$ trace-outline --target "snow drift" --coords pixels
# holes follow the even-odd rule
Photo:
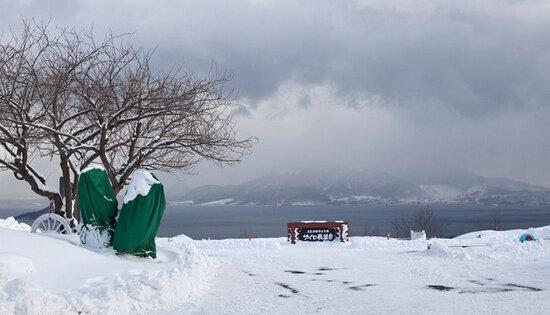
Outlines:
[[[0,314],[74,314],[78,313],[95,314],[111,314],[146,313],[166,309],[189,302],[204,292],[211,273],[216,264],[192,244],[166,245],[159,249],[159,258],[155,260],[116,255],[112,251],[104,250],[101,254],[78,246],[78,240],[45,236],[17,230],[19,226],[0,218],[0,223],[13,229],[0,228],[0,308]]]
[[[14,217],[9,217],[5,219],[0,219],[0,228],[4,228],[13,230],[26,231],[28,231],[27,232],[31,230],[30,226],[24,223],[20,223],[15,220]]]
[[[0,314],[78,314],[195,313],[207,314],[226,313],[290,312],[300,309],[311,312],[334,313],[345,309],[348,314],[363,313],[365,299],[369,300],[369,311],[375,313],[398,313],[406,310],[411,313],[444,313],[450,304],[457,313],[480,313],[498,310],[514,313],[521,312],[532,313],[549,306],[547,279],[550,275],[550,247],[545,239],[550,235],[550,226],[529,230],[539,237],[539,241],[519,243],[518,238],[525,230],[472,232],[456,238],[414,241],[369,237],[351,237],[349,243],[299,243],[291,246],[284,238],[210,240],[192,240],[184,235],[158,239],[158,259],[152,259],[115,255],[112,249],[92,250],[78,246],[78,236],[48,236],[29,233],[27,227],[10,218],[0,220]],[[436,292],[434,288],[445,288],[446,292]]]

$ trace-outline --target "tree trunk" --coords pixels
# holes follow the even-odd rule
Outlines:
[[[60,194],[51,193],[49,197],[48,197],[50,201],[53,204],[54,208],[54,213],[55,213],[64,217],[65,216],[65,212],[63,208],[63,203],[62,198]]]
[[[60,159],[60,165],[62,172],[62,181],[60,185],[64,192],[65,217],[69,222],[71,227],[76,226],[76,221],[74,218],[74,208],[73,204],[74,196],[71,178],[71,174],[67,156],[65,154],[61,154]]]
[[[80,210],[78,202],[78,183],[79,177],[77,173],[76,172],[72,174],[74,178],[72,184],[72,199],[74,203],[73,208],[73,215],[77,222],[80,222],[81,218],[80,214]]]

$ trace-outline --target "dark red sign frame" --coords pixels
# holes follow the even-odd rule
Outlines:
[[[311,230],[316,229],[322,230],[323,229],[338,229],[339,233],[338,238],[341,242],[348,242],[348,221],[303,221],[301,222],[291,222],[287,223],[288,237],[288,241],[294,244],[300,240],[298,236],[302,229],[307,229]],[[318,238],[317,241],[331,241],[328,239]],[[334,241],[335,239],[331,239]]]

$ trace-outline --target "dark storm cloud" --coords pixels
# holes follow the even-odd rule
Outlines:
[[[136,32],[129,40],[139,46],[155,50],[155,62],[162,68],[183,62],[191,69],[201,73],[211,71],[213,61],[217,68],[235,74],[231,84],[237,91],[243,106],[233,112],[242,136],[256,136],[260,139],[252,154],[236,167],[219,169],[207,164],[199,166],[197,177],[180,177],[185,184],[236,183],[272,171],[329,165],[408,167],[415,164],[427,167],[454,165],[485,175],[510,177],[550,186],[550,137],[550,108],[547,104],[550,97],[550,1],[357,0],[311,0],[307,1],[263,0],[178,1],[172,0],[97,0],[34,0],[12,1],[0,0],[0,29],[6,34],[9,26],[20,27],[21,18],[51,19],[51,24],[89,28],[92,24],[97,35],[111,30],[116,33]],[[29,193],[27,187],[5,172],[0,174],[0,196]],[[59,176],[53,169],[45,176],[55,179]],[[176,182],[170,189],[177,191],[182,183]]]
[[[135,39],[142,45],[157,46],[157,61],[165,66],[184,60],[190,67],[202,72],[210,70],[212,60],[221,68],[230,70],[235,74],[234,85],[242,97],[255,101],[271,96],[281,84],[290,80],[311,84],[332,84],[342,96],[376,96],[389,103],[410,106],[427,103],[450,108],[471,117],[517,108],[544,106],[550,94],[547,84],[550,79],[550,9],[543,1],[512,1],[458,2],[452,4],[447,1],[206,1],[199,3],[168,1],[44,1],[2,2],[3,27],[22,16],[51,17],[54,23],[89,26],[92,22],[97,30],[111,29],[115,32],[136,31]],[[300,105],[307,107],[307,99]]]

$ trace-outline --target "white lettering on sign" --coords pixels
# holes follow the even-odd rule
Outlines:
[[[307,233],[319,233],[317,234],[325,233],[329,233],[331,232],[327,229],[309,229],[308,228]]]
[[[331,241],[335,238],[334,237],[332,234],[328,233],[321,233],[317,234],[304,234],[303,236],[303,240],[308,241],[315,241],[326,240]]]

